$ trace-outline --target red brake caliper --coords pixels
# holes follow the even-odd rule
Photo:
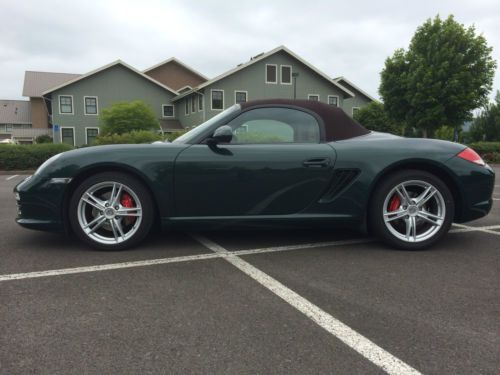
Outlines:
[[[399,195],[395,194],[390,201],[389,206],[389,212],[395,211],[400,207],[401,203],[401,201]]]
[[[130,208],[134,208],[135,206],[134,202],[132,198],[128,193],[124,192],[122,194],[120,202],[123,207]],[[126,225],[130,225],[133,224],[136,219],[136,217],[130,216],[126,216],[124,219]]]

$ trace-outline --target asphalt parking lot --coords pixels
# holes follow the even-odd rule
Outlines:
[[[498,317],[500,312],[500,170],[498,166],[494,208],[488,217],[453,228],[446,238],[431,250],[422,252],[406,252],[393,250],[356,232],[320,231],[239,231],[194,233],[170,232],[153,235],[141,248],[123,252],[98,252],[62,235],[25,230],[13,222],[16,210],[12,189],[24,176],[0,176],[1,233],[0,257],[0,374],[143,374],[156,373],[183,374],[240,374],[275,373],[300,374],[373,374],[386,372],[396,374],[499,374],[500,333]]]

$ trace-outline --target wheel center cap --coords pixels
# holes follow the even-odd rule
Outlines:
[[[104,215],[107,219],[111,219],[115,217],[115,212],[114,208],[109,207],[104,210]]]
[[[416,216],[418,214],[419,210],[417,206],[415,205],[410,205],[407,210],[409,215],[412,216]]]

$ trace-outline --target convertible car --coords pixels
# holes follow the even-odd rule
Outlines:
[[[234,105],[170,143],[89,147],[61,153],[47,160],[35,173],[16,186],[15,194],[19,207],[17,221],[22,227],[46,230],[66,230],[97,249],[124,249],[138,244],[146,237],[155,224],[163,228],[216,228],[232,226],[277,227],[308,226],[333,228],[346,227],[369,231],[396,248],[415,250],[427,248],[445,235],[453,222],[465,222],[487,215],[492,205],[494,172],[473,150],[457,143],[426,139],[412,139],[367,130],[336,107],[314,101],[276,99],[255,101]]]

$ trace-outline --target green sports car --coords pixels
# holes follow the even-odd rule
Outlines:
[[[336,107],[315,101],[274,99],[248,102],[234,105],[170,143],[99,146],[64,152],[49,159],[31,176],[16,186],[15,193],[19,208],[17,223],[26,228],[49,230],[66,230],[97,249],[123,249],[139,244],[157,223],[161,228],[218,228],[232,226],[310,226],[359,228],[373,233],[394,247],[411,250],[425,249],[445,235],[453,222],[465,222],[487,215],[491,208],[495,173],[473,150],[457,143],[426,139],[412,139],[369,131]]]

